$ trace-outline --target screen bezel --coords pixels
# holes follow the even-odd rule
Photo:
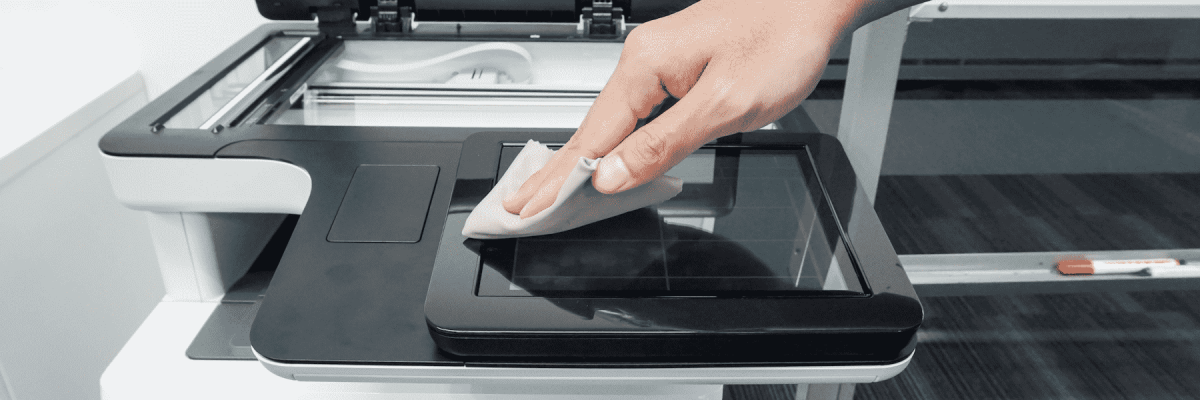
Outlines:
[[[655,208],[655,212],[662,217],[678,215],[689,210],[698,210],[701,214],[719,217],[730,213],[736,205],[737,182],[742,176],[738,169],[740,152],[745,151],[758,152],[795,157],[806,190],[817,210],[818,225],[835,228],[839,244],[844,247],[847,266],[842,271],[843,279],[852,276],[851,287],[862,290],[765,289],[749,290],[612,290],[596,289],[553,290],[539,289],[532,292],[515,286],[520,285],[504,273],[515,271],[516,266],[500,260],[499,265],[490,265],[480,256],[475,295],[485,297],[533,296],[559,298],[649,298],[682,297],[704,298],[787,297],[809,297],[870,296],[854,255],[853,244],[849,242],[832,212],[833,208],[826,198],[807,146],[799,145],[782,146],[738,145],[711,143],[700,148],[715,151],[714,168],[724,172],[723,177],[710,183],[685,183],[682,193]],[[497,240],[470,241],[466,245],[470,248],[480,247],[482,254],[513,256],[518,246],[509,239]],[[526,143],[501,143],[501,157],[498,161],[495,178],[497,182],[511,160],[505,157],[519,151]],[[555,151],[565,143],[542,143]],[[836,254],[839,249],[832,249],[830,254]]]
[[[530,335],[693,334],[704,332],[826,332],[891,332],[918,327],[922,317],[921,306],[888,240],[839,143],[829,135],[785,132],[757,132],[727,136],[715,144],[735,147],[806,148],[826,199],[832,205],[838,226],[850,248],[866,296],[783,296],[696,298],[688,297],[608,298],[476,297],[479,256],[463,245],[468,240],[461,233],[467,215],[490,190],[495,181],[502,143],[535,140],[545,143],[561,143],[569,139],[571,132],[485,132],[476,134],[464,142],[458,175],[427,295],[425,315],[432,331],[439,335],[453,337]]]

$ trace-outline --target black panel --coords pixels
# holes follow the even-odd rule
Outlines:
[[[649,21],[667,16],[695,4],[699,0],[633,0],[627,21],[639,23]]]
[[[479,133],[466,140],[458,178],[472,189],[455,190],[454,211],[447,218],[426,303],[426,315],[434,338],[444,351],[488,365],[515,365],[523,362],[544,365],[691,365],[695,363],[750,365],[757,363],[801,365],[849,363],[891,363],[910,355],[922,314],[920,303],[851,169],[842,147],[831,136],[785,132],[757,132],[737,135],[708,146],[742,151],[758,148],[792,149],[811,158],[815,174],[804,177],[824,196],[832,223],[824,230],[827,237],[840,237],[848,244],[837,258],[859,266],[863,294],[774,295],[760,287],[746,287],[741,279],[723,279],[743,273],[755,275],[753,241],[772,242],[771,230],[787,229],[787,219],[764,217],[740,232],[747,240],[737,244],[744,257],[726,260],[732,264],[716,267],[721,258],[702,254],[730,242],[710,241],[673,254],[654,251],[657,239],[636,227],[647,221],[659,223],[656,209],[645,209],[607,222],[615,225],[590,233],[624,241],[621,245],[602,250],[572,247],[546,252],[546,241],[533,238],[504,241],[469,240],[460,233],[472,200],[485,192],[501,163],[502,143],[532,139],[547,143],[563,142],[570,134],[529,134]],[[511,278],[518,264],[556,255],[561,259],[533,267],[560,268],[562,263],[576,264],[574,281],[553,279],[513,289],[486,280]],[[716,276],[730,285],[693,285],[693,295],[663,296],[668,279],[661,279],[671,260],[683,257],[691,257],[699,275]],[[613,263],[641,265],[615,274],[576,262],[588,252]],[[738,195],[732,213],[738,213],[737,204],[745,200],[748,211],[764,204],[762,186]],[[595,292],[588,295],[547,293],[589,284]],[[542,247],[524,259],[520,254],[520,240]],[[480,269],[481,259],[511,260],[510,264]],[[572,237],[589,234],[579,230],[563,233]],[[605,274],[617,282],[598,283]],[[721,291],[738,293],[730,296],[711,295]],[[681,229],[680,236],[697,233]],[[513,292],[506,296],[493,296],[502,291]],[[690,283],[686,272],[681,282]]]
[[[418,10],[430,9],[447,10],[544,10],[567,11],[575,11],[575,0],[415,0],[415,4]]]
[[[467,22],[493,22],[497,21],[544,22],[553,22],[562,23],[577,22],[579,18],[579,13],[573,10],[568,11],[556,10],[465,10],[443,9],[421,9],[419,21]]]
[[[705,153],[714,157],[714,172],[720,174],[712,181],[704,184],[688,183],[683,184],[682,192],[657,208],[658,212],[664,216],[681,217],[719,217],[727,215],[733,210],[738,188],[739,159],[736,155],[739,150],[722,148],[697,150],[696,154]],[[524,143],[506,143],[501,150],[499,165],[495,179],[499,179],[509,167],[523,148]],[[557,143],[542,143],[556,150],[562,146]]]
[[[400,0],[400,6],[409,6],[419,13],[418,20],[534,22],[553,21],[576,22],[582,8],[591,6],[591,0],[543,0],[531,1],[509,0],[476,0],[432,1]],[[347,8],[358,14],[357,20],[368,20],[371,8],[379,3],[375,0],[255,0],[260,14],[271,20],[312,20],[315,12],[320,9]],[[613,6],[626,10],[626,22],[645,22],[671,14],[694,4],[698,0],[613,0]]]
[[[438,166],[439,171],[422,234],[440,237],[456,173],[460,145],[455,143],[349,141],[354,135],[351,129],[339,141],[244,141],[223,148],[219,156],[275,159],[292,163],[305,169],[312,179],[312,191],[264,297],[250,332],[250,341],[259,355],[280,362],[439,364],[462,364],[440,354],[428,333],[424,320],[423,304],[438,240],[425,240],[415,243],[338,243],[326,241],[326,236],[356,170],[363,164],[399,165],[406,164]]]
[[[414,243],[420,240],[439,170],[437,166],[387,165],[364,165],[357,168],[327,237],[327,241],[368,243],[377,242],[400,243]]]
[[[684,183],[684,193],[663,203],[558,234],[465,244],[482,249],[479,296],[605,297],[704,296],[725,297],[772,296],[815,296],[864,294],[860,280],[822,192],[805,149],[775,150],[725,148],[699,150],[672,172],[692,180]],[[506,169],[517,148],[506,147],[501,151],[500,170]]]
[[[366,21],[370,16],[370,6],[378,5],[376,0],[361,1],[349,0],[255,0],[260,14],[267,19],[276,20],[301,20],[310,21],[314,19],[313,15],[318,9],[347,8],[351,11],[358,13],[357,19]],[[401,1],[401,3],[411,3],[411,1]]]
[[[484,149],[468,142],[459,161],[460,145],[449,143],[351,141],[357,136],[347,128],[335,141],[244,141],[223,148],[219,156],[286,160],[307,170],[314,187],[254,320],[249,339],[260,356],[282,363],[433,365],[528,365],[581,367],[640,366],[644,367],[761,365],[866,364],[893,362],[911,353],[916,325],[892,326],[884,333],[881,321],[920,321],[920,308],[904,275],[880,274],[880,270],[896,262],[878,242],[887,243],[872,214],[860,214],[867,202],[855,203],[852,219],[838,222],[853,241],[858,260],[870,264],[865,271],[873,297],[810,298],[801,309],[784,314],[763,303],[745,302],[735,318],[714,319],[716,323],[745,324],[748,318],[780,321],[779,326],[796,323],[793,319],[801,315],[807,325],[826,327],[824,333],[758,335],[756,360],[731,350],[729,337],[701,335],[686,343],[667,343],[652,338],[633,340],[610,337],[587,338],[583,341],[549,337],[534,342],[498,343],[490,338],[455,338],[443,334],[435,337],[454,351],[471,354],[485,348],[512,355],[508,357],[463,357],[440,351],[426,323],[425,304],[438,249],[462,245],[461,226],[463,214],[491,188],[499,161],[499,148]],[[427,239],[416,243],[335,243],[324,240],[355,174],[361,164],[433,164],[440,169],[425,222]],[[611,299],[558,299],[552,304],[558,311],[617,326],[637,326],[642,316],[624,314]],[[661,314],[647,316],[653,327],[683,326],[687,315],[721,316],[708,302],[684,303],[667,299]],[[569,138],[570,131],[521,133],[488,133],[493,140],[518,141],[533,139],[551,143]],[[573,349],[592,358],[530,358],[529,344]],[[640,352],[636,358],[614,358],[606,348]],[[469,266],[477,274],[479,257],[469,250]],[[813,151],[835,145],[821,140],[808,145]],[[474,298],[474,278],[465,280],[466,294]],[[686,353],[711,350],[705,357],[686,357]],[[458,311],[472,315],[486,309],[464,308]],[[854,307],[861,300],[878,306]],[[823,154],[842,154],[836,146]],[[740,141],[753,141],[754,135],[745,135]],[[805,138],[794,133],[780,137]],[[857,312],[841,312],[847,305]]]

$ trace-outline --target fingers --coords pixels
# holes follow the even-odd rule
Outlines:
[[[567,165],[548,165],[542,169],[547,172],[546,176],[535,186],[531,186],[527,190],[532,193],[526,203],[517,214],[523,219],[528,218],[544,210],[553,204],[557,198],[558,193],[570,172],[573,168],[574,164]]]
[[[730,74],[727,68],[709,67],[713,70],[706,70],[688,96],[683,97],[678,103],[653,121],[634,132],[602,159],[593,177],[593,183],[598,191],[608,194],[619,193],[647,183],[663,174],[701,146],[716,138],[744,130],[768,116],[763,113],[764,107],[755,102],[752,91],[738,89],[736,74]]]
[[[550,175],[564,169],[558,166],[563,165],[562,159],[564,154],[560,152],[554,155],[546,165],[532,175],[522,184],[518,190],[509,194],[503,199],[502,204],[505,210],[512,214],[520,214],[522,210],[534,195],[536,195],[542,184]],[[565,173],[562,178],[565,179]]]
[[[652,109],[667,96],[653,76],[635,71],[631,73],[618,71],[597,98],[580,128],[543,168],[533,175],[514,193],[507,198],[503,204],[506,211],[527,218],[537,214],[553,204],[563,183],[578,162],[579,157],[597,158],[609,152],[632,131],[639,118],[649,114]]]
[[[506,198],[503,203],[505,210],[525,218],[538,214],[553,204],[564,182],[581,157],[596,158],[609,154],[629,136],[639,120],[646,117],[669,96],[684,98],[695,86],[706,67],[711,53],[704,42],[691,42],[695,48],[678,48],[676,44],[686,42],[672,36],[693,34],[675,27],[649,23],[640,26],[627,37],[620,61],[613,75],[599,95],[575,134],[555,155],[548,164],[528,179],[517,191]],[[601,166],[607,164],[611,167],[603,170],[612,173],[628,172],[620,157],[611,161],[602,161]],[[593,177],[611,182],[631,182],[627,174],[601,178],[597,175]],[[645,168],[641,159],[634,170],[641,174]],[[661,135],[650,135],[648,139],[661,138],[666,132]],[[635,180],[639,185],[652,177]],[[678,155],[680,159],[695,148]],[[695,146],[705,143],[701,140]]]
[[[828,58],[830,40],[822,40],[824,27],[790,23],[796,18],[805,16],[785,5],[744,12],[726,2],[702,1],[679,13],[641,25],[627,36],[619,65],[573,137],[542,170],[532,176],[518,191],[504,201],[505,210],[528,218],[553,204],[567,175],[574,169],[579,157],[603,158],[593,176],[593,187],[608,195],[625,191],[656,179],[709,140],[741,131],[757,129],[790,111],[812,90]],[[681,100],[654,120],[633,132],[638,120],[645,117],[669,95]]]
[[[547,165],[529,178],[519,189],[504,200],[503,205],[506,211],[527,218],[544,210],[553,204],[562,185],[581,157],[598,158],[608,153],[632,132],[638,120],[645,117],[669,95],[664,89],[664,84],[658,76],[657,63],[644,62],[641,49],[646,46],[637,44],[644,39],[646,31],[643,26],[634,30],[627,42],[627,47],[614,73],[589,110],[580,127],[564,147],[557,152]],[[675,89],[682,91],[687,88]],[[644,33],[635,35],[639,31]]]

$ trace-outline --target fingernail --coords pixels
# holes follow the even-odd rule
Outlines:
[[[602,158],[596,170],[596,175],[593,184],[599,190],[610,192],[616,192],[623,188],[631,179],[631,175],[626,165],[620,157],[616,155],[612,155]]]
[[[532,213],[531,214],[529,206],[532,204],[532,200],[531,202],[526,204],[522,209],[519,214],[520,219],[524,219],[528,218],[532,216],[537,213]]]

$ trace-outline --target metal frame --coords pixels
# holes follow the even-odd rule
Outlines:
[[[854,33],[846,79],[846,86],[837,136],[851,156],[854,167],[872,200],[876,191],[901,57],[909,22],[951,18],[968,19],[1125,19],[1129,18],[1152,19],[1177,19],[1200,18],[1200,0],[948,0],[942,1],[934,0],[902,10],[863,26]]]
[[[836,136],[844,147],[869,199],[873,202],[876,194],[902,52],[907,32],[909,9],[904,9],[868,24],[857,30],[853,35],[839,125]]]
[[[950,0],[940,1],[934,0],[913,7],[911,13],[912,20],[927,20],[945,18],[972,19],[999,19],[1003,18],[1022,19],[1057,19],[1066,18],[1089,19],[1124,19],[1133,18],[1144,19],[1151,18],[1174,19],[1200,18],[1200,2],[1193,0]]]
[[[1057,262],[1069,259],[1137,259],[1170,258],[1186,260],[1200,260],[1200,249],[1175,249],[1171,250],[1103,251],[1095,252],[1041,252],[906,255],[898,256],[919,296],[1009,295],[1014,294],[1066,293],[1106,291],[1182,290],[1192,290],[1200,286],[1200,271],[1177,276],[1153,276],[1142,274],[1131,274],[1068,276],[1058,273],[1055,268]]]
[[[854,34],[837,137],[843,144],[872,202],[876,193],[902,50],[908,22],[946,18],[981,19],[1022,18],[1065,19],[1159,18],[1166,19],[1200,18],[1200,0],[947,0],[928,2],[903,10],[862,27]],[[1169,257],[1183,259],[1200,259],[1200,250],[1190,249],[1162,250],[981,254],[900,255],[902,264],[920,295],[983,295],[991,293],[1036,293],[1055,292],[1155,290],[1198,287],[1200,278],[1184,277],[1156,277],[1129,275],[1063,276],[1053,271],[1054,263],[1064,259],[1120,259]]]
[[[279,363],[254,352],[255,356],[266,369],[282,377],[300,381],[443,383],[495,384],[536,381],[540,384],[647,384],[662,385],[685,384],[836,384],[877,382],[891,378],[903,371],[911,361],[916,352],[894,364],[849,366],[744,367],[662,368],[549,368],[527,367],[490,367],[419,365],[335,365],[312,363],[301,364]]]
[[[268,67],[229,101],[199,126],[199,129],[208,130],[212,129],[220,123],[227,123],[232,117],[226,115],[235,109],[246,108],[243,104],[248,98],[254,99],[263,92],[268,80],[278,79],[288,69],[284,67],[293,64],[296,58],[308,45],[311,41],[311,37],[302,37],[299,42],[294,45],[277,60]]]

